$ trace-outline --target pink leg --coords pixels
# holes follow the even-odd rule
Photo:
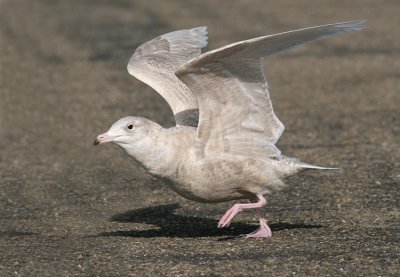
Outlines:
[[[250,233],[245,236],[246,238],[259,237],[270,237],[272,236],[272,232],[270,228],[267,223],[267,221],[263,214],[262,215],[261,209],[256,209],[256,212],[259,217],[260,227],[256,230],[254,232]]]
[[[244,204],[237,204],[233,205],[233,207],[227,211],[221,219],[218,224],[218,227],[221,228],[228,226],[229,226],[232,220],[237,214],[245,209],[255,209],[263,207],[266,203],[266,200],[262,195],[258,194],[257,197],[258,201],[254,203]]]

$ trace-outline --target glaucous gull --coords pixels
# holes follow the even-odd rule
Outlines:
[[[247,209],[254,209],[259,217],[260,227],[245,237],[271,237],[271,231],[260,209],[266,204],[265,194],[281,189],[285,186],[283,180],[308,169],[330,169],[304,163],[297,159],[284,156],[275,144],[284,130],[284,126],[274,113],[263,69],[263,57],[298,47],[305,43],[364,29],[366,20],[356,21],[313,27],[240,41],[202,54],[200,50],[207,45],[207,27],[201,27],[164,34],[138,47],[128,63],[129,73],[152,87],[168,102],[175,116],[176,126],[171,128],[165,128],[154,122],[141,117],[127,116],[115,122],[108,131],[95,138],[93,145],[111,142],[121,147],[152,175],[162,180],[172,189],[182,196],[191,200],[211,203],[242,199],[248,199],[250,203],[236,204],[228,210],[218,223],[219,228],[228,226],[237,213]]]

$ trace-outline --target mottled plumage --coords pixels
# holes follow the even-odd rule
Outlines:
[[[253,203],[245,204],[236,204],[220,219],[219,228],[229,225],[235,215],[244,209],[255,209],[260,219],[260,228],[247,236],[252,237],[271,237],[271,231],[259,209],[267,203],[263,195],[269,192],[281,189],[284,185],[284,179],[307,169],[329,169],[302,163],[297,159],[284,156],[275,145],[284,130],[284,126],[274,113],[263,69],[263,57],[294,48],[308,42],[362,29],[365,21],[350,22],[326,25],[261,37],[235,43],[201,54],[201,49],[207,45],[207,34],[206,27],[177,31],[160,36],[140,46],[133,55],[128,65],[129,73],[151,86],[164,97],[173,110],[177,125],[167,129],[149,120],[139,117],[126,117],[119,120],[106,132],[95,139],[94,144],[112,142],[120,146],[152,175],[162,180],[183,197],[200,202],[220,202],[238,199],[248,199]]]

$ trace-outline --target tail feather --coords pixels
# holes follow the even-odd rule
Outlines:
[[[308,169],[325,170],[340,170],[340,168],[323,167],[309,164],[305,163],[300,163],[299,165],[301,168]]]
[[[309,170],[341,170],[340,168],[324,167],[313,165],[300,161],[299,159],[282,155],[278,160],[278,164],[276,168],[278,169],[280,176],[285,177],[289,177],[304,171]]]

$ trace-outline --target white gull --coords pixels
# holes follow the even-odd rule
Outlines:
[[[201,54],[201,49],[207,45],[207,27],[202,27],[177,31],[162,35],[138,47],[127,65],[129,73],[152,87],[168,102],[175,116],[176,126],[171,128],[165,128],[154,122],[141,117],[127,116],[115,122],[107,132],[96,137],[93,144],[112,142],[123,148],[127,154],[135,159],[152,175],[162,180],[181,196],[195,201],[213,203],[247,198],[251,203],[233,205],[217,223],[220,228],[228,226],[236,214],[246,209],[254,209],[259,217],[260,227],[245,237],[271,237],[271,231],[260,209],[266,204],[265,194],[284,188],[284,179],[309,169],[330,169],[304,163],[297,159],[284,156],[275,144],[284,131],[284,126],[274,113],[263,69],[263,57],[294,48],[308,42],[327,38],[350,32],[362,30],[366,21],[361,20],[313,27],[261,37],[235,43]]]

